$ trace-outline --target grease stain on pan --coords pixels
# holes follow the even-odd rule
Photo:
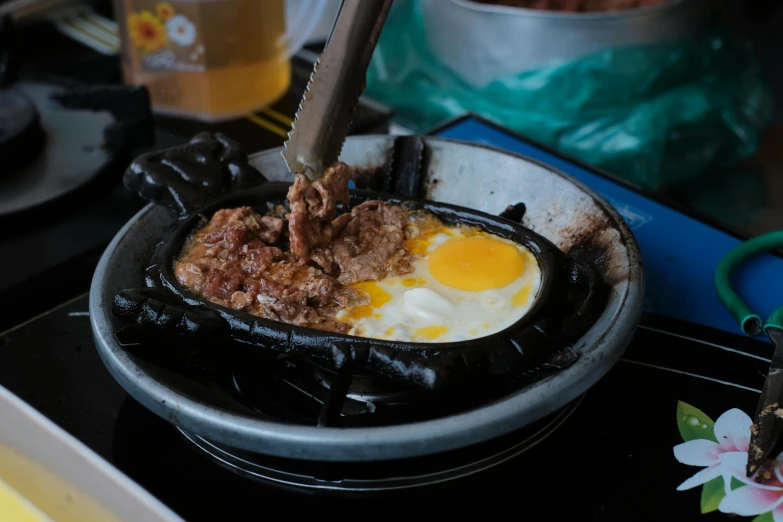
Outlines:
[[[630,266],[627,259],[627,246],[616,223],[593,199],[583,195],[576,201],[570,201],[565,206],[558,198],[563,198],[562,194],[542,200],[540,193],[538,205],[529,205],[522,221],[523,225],[546,237],[565,253],[580,261],[589,263],[598,269],[606,283],[613,285],[630,279]]]
[[[619,246],[625,247],[624,241],[621,234],[610,222],[608,217],[593,210],[578,209],[571,212],[570,221],[562,227],[549,231],[556,239],[555,243],[559,248],[579,261],[586,262],[596,267],[602,275],[605,282],[612,285],[628,279],[630,275],[629,266],[617,250]]]

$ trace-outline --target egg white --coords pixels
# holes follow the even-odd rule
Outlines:
[[[361,283],[355,286],[371,294],[371,305],[363,308],[342,310],[335,318],[349,322],[352,326],[349,334],[363,337],[408,342],[441,343],[463,341],[487,336],[507,328],[523,317],[530,309],[541,287],[541,271],[532,253],[526,247],[495,236],[485,235],[491,239],[504,242],[517,248],[524,261],[524,270],[520,276],[504,287],[479,291],[465,291],[445,285],[434,277],[429,268],[429,253],[448,241],[464,237],[462,228],[444,228],[444,231],[427,239],[426,252],[412,262],[413,273],[388,278],[376,283]]]

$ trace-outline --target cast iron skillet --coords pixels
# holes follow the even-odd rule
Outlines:
[[[608,288],[593,267],[567,256],[548,240],[512,220],[461,207],[363,190],[351,190],[351,207],[373,198],[430,212],[448,225],[467,224],[526,246],[534,255],[542,273],[542,283],[531,308],[523,318],[501,332],[467,341],[448,343],[412,343],[363,338],[285,324],[233,310],[201,299],[182,288],[173,275],[173,265],[186,239],[219,209],[249,205],[262,215],[268,207],[285,202],[288,184],[268,181],[247,163],[247,159],[235,143],[220,135],[199,134],[186,146],[140,156],[126,172],[125,185],[146,199],[167,206],[180,217],[175,226],[157,246],[145,274],[145,287],[122,290],[115,296],[112,314],[170,341],[197,338],[200,345],[225,345],[228,339],[246,348],[297,355],[341,376],[378,376],[432,390],[470,378],[519,375],[544,365],[565,366],[577,356],[568,348],[590,328],[605,306]]]

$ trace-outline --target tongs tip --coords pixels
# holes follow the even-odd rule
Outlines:
[[[386,17],[393,0],[345,0],[341,6],[331,34],[324,50],[316,62],[308,84],[305,90],[282,154],[289,169],[294,174],[303,173],[312,181],[321,176],[327,167],[338,160],[366,82],[366,72]]]
[[[767,405],[757,413],[757,422],[750,426],[750,436],[746,469],[746,477],[751,478],[758,473],[755,481],[764,481],[766,477],[762,473],[769,461],[768,456],[780,435],[783,421],[783,410],[777,402]]]

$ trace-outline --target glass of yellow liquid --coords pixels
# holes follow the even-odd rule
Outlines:
[[[322,0],[302,0],[287,14],[284,0],[114,0],[122,43],[123,74],[126,83],[146,85],[150,91],[154,112],[214,122],[232,119],[263,108],[273,103],[287,91],[291,78],[290,58],[305,42],[319,21],[325,4]],[[286,15],[291,19],[286,31]]]

